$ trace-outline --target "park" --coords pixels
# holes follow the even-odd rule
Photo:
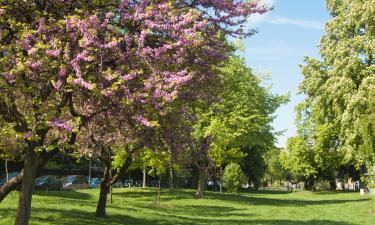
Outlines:
[[[374,225],[375,219],[375,0],[320,0],[314,1],[278,0],[0,0],[0,225],[95,224],[172,224],[347,225]]]

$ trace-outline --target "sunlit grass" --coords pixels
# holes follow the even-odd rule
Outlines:
[[[357,193],[311,193],[307,192],[291,193],[280,191],[267,191],[252,193],[229,194],[225,193],[208,192],[205,199],[194,199],[194,190],[163,190],[161,196],[161,205],[154,204],[157,193],[155,189],[114,189],[113,204],[108,203],[107,213],[109,218],[100,219],[94,218],[94,213],[98,196],[98,190],[90,190],[55,192],[37,192],[34,196],[30,224],[88,225],[97,224],[202,224],[251,224],[274,225],[278,224],[287,225],[314,225],[318,224],[325,225],[371,225],[375,224],[375,216],[371,214],[372,203],[368,197],[362,197]],[[13,224],[17,203],[18,194],[14,191],[0,206],[0,225]]]

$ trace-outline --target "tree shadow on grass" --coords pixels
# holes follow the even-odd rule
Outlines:
[[[33,195],[40,196],[52,197],[68,199],[71,199],[78,200],[76,199],[87,200],[93,197],[91,195],[87,193],[79,192],[72,190],[65,190],[63,191],[37,191],[33,192]]]
[[[187,190],[189,191],[183,190],[178,190],[162,189],[160,193],[161,197],[163,201],[177,200],[186,199],[193,199],[194,195],[193,191]],[[139,191],[141,192],[136,191],[115,193],[113,195],[118,197],[127,198],[134,198],[146,200],[153,200],[157,197],[158,193],[157,190],[149,189],[147,190],[149,191]]]
[[[292,193],[286,190],[243,190],[239,193],[244,193],[261,194],[289,194]]]
[[[154,205],[145,205],[140,207],[152,211],[152,214],[157,214],[163,217],[167,216],[186,215],[189,217],[194,217],[194,218],[203,216],[208,217],[215,217],[217,218],[235,216],[253,216],[254,214],[246,212],[238,212],[245,209],[226,206],[199,205],[186,205],[180,206],[182,205],[175,206],[171,205],[161,206],[161,207]]]
[[[206,197],[210,199],[216,199],[229,202],[240,204],[262,205],[279,206],[286,206],[303,207],[307,205],[320,205],[335,204],[339,204],[351,202],[358,202],[369,201],[369,199],[352,199],[340,200],[336,199],[330,200],[305,200],[289,199],[267,198],[255,196],[251,196],[240,194],[234,194],[206,193]]]
[[[152,214],[148,214],[151,216],[143,215],[139,217],[136,216],[136,211],[124,209],[124,214],[112,214],[110,213],[108,218],[98,218],[94,217],[94,213],[86,211],[74,209],[63,209],[41,208],[33,208],[31,217],[30,224],[48,224],[71,225],[99,225],[103,224],[116,225],[124,224],[141,225],[161,225],[161,224],[165,225],[169,224],[173,225],[180,224],[188,225],[203,224],[218,224],[223,225],[240,224],[275,225],[349,225],[353,225],[355,224],[340,221],[322,220],[312,220],[308,221],[298,220],[274,220],[258,219],[228,218],[227,216],[212,218],[204,218],[205,212],[201,213],[200,217],[198,217],[193,214],[178,215],[174,214],[164,214],[159,212]],[[14,211],[10,209],[5,209],[0,212],[0,215],[7,215],[9,220],[9,215],[13,215]],[[128,214],[134,214],[134,217]]]

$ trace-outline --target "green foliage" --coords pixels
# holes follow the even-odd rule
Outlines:
[[[244,59],[237,57],[231,57],[225,65],[219,68],[219,79],[217,96],[218,100],[208,107],[204,104],[196,110],[198,119],[194,127],[194,136],[198,139],[203,137],[212,140],[209,151],[210,157],[219,165],[223,165],[229,162],[238,160],[244,157],[247,153],[242,151],[244,147],[259,146],[266,148],[274,145],[275,134],[271,125],[274,118],[273,114],[279,106],[287,101],[288,96],[284,95],[274,95],[270,93],[268,88],[261,87],[263,80],[253,75],[252,70],[246,67]]]
[[[306,179],[317,174],[317,172],[314,160],[314,152],[304,139],[298,136],[296,137],[292,137],[288,139],[287,144],[287,148],[281,152],[280,159],[282,167],[292,174],[296,179]]]
[[[375,23],[374,19],[375,5],[373,0],[354,1],[348,0],[327,0],[327,7],[333,18],[325,26],[326,33],[321,40],[320,47],[321,59],[306,58],[305,63],[302,67],[302,72],[305,78],[300,87],[301,92],[307,96],[306,101],[298,107],[300,129],[298,133],[308,141],[314,143],[314,150],[316,154],[316,161],[322,168],[337,167],[338,162],[343,164],[355,162],[358,166],[366,164],[368,166],[374,163],[375,150],[373,145],[374,129],[369,129],[370,120],[368,116],[374,114],[375,84],[375,69],[374,65],[375,43]]]
[[[239,165],[235,163],[229,163],[225,168],[223,176],[223,181],[225,186],[229,192],[238,192],[236,191],[243,186],[246,182],[246,178],[240,166],[241,165]]]
[[[265,174],[265,173],[267,166],[266,164],[264,155],[268,152],[264,149],[259,146],[253,146],[255,147],[250,147],[242,148],[242,150],[246,155],[241,161],[241,165],[246,176],[248,182],[254,185],[254,189],[258,189],[261,184],[261,181]]]
[[[24,144],[23,137],[13,129],[13,124],[5,123],[3,123],[0,118],[0,159],[6,159],[11,160],[18,159],[22,156]]]
[[[274,180],[285,180],[287,177],[287,172],[282,166],[280,157],[281,153],[282,150],[278,148],[274,148],[270,150],[264,155],[265,165],[266,163],[266,170],[267,178]]]

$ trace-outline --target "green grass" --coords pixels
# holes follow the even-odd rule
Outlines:
[[[108,203],[107,212],[109,217],[104,219],[98,219],[93,216],[98,196],[98,190],[67,191],[61,192],[35,192],[33,200],[30,224],[84,225],[113,224],[117,225],[124,224],[185,224],[219,224],[226,225],[230,224],[295,225],[375,225],[375,216],[370,213],[373,204],[368,197],[362,197],[357,193],[312,193],[306,192],[288,193],[280,191],[264,191],[253,193],[230,194],[226,193],[207,192],[206,199],[194,199],[194,190],[188,190],[162,191],[160,207],[153,204],[156,194],[155,189],[114,189],[114,200],[112,204]],[[0,204],[0,225],[13,224],[17,203],[18,194],[14,192]]]

